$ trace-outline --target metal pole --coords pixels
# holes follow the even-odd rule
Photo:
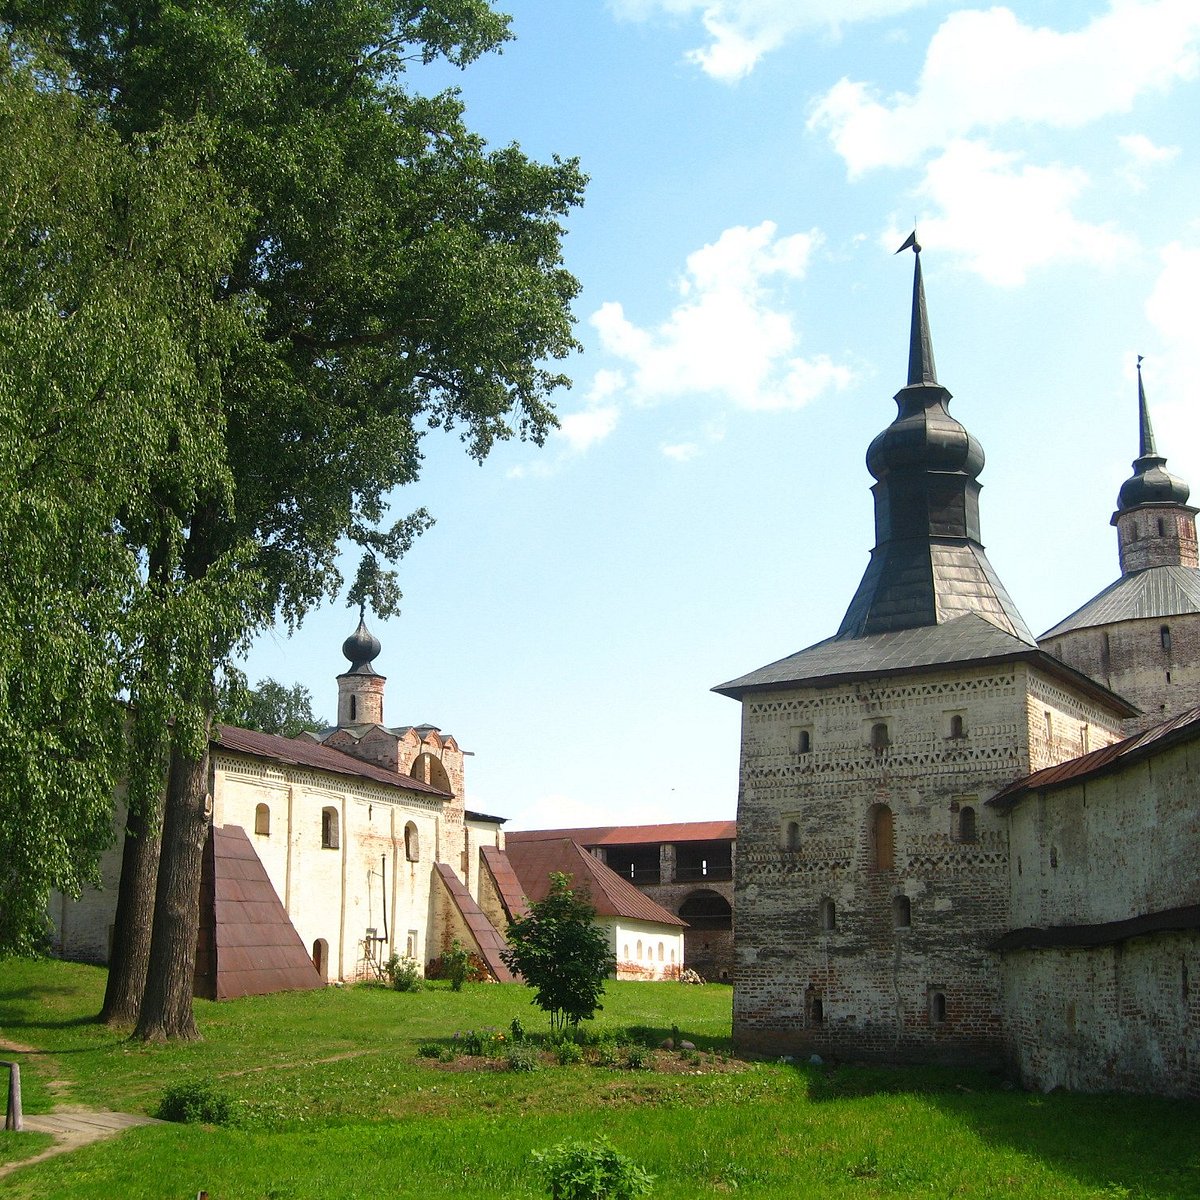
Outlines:
[[[23,1118],[21,1100],[20,1069],[18,1063],[13,1061],[4,1061],[0,1065],[9,1067],[9,1081],[5,1125],[5,1131],[21,1131],[23,1127]]]

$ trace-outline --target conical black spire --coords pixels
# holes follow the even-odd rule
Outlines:
[[[1156,451],[1154,437],[1146,401],[1141,365],[1143,360],[1143,356],[1137,355],[1137,365],[1140,433],[1139,440],[1139,458],[1156,455]]]
[[[921,248],[914,231],[901,250],[911,247],[914,252],[915,267],[914,272],[907,385],[937,385],[935,360],[927,312],[920,258]]]
[[[938,624],[972,612],[982,616],[1012,635],[1032,643],[1032,637],[987,560],[980,540],[977,479],[985,462],[981,445],[946,409],[952,394],[937,381],[918,246],[915,232],[900,249],[913,248],[915,260],[907,385],[896,394],[897,417],[870,445],[866,464],[878,483],[874,485],[876,541],[871,560],[836,637],[851,638]]]

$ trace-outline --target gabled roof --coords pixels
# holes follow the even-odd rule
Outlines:
[[[1118,715],[1129,716],[1138,712],[1128,702],[1090,678],[1070,668],[1037,647],[1033,640],[1014,636],[977,613],[969,613],[944,623],[849,639],[831,638],[713,689],[738,700],[750,692],[776,690],[798,685],[815,686],[895,674],[941,670],[949,666],[967,666],[990,662],[1027,661],[1107,705]]]
[[[363,761],[336,749],[304,739],[291,739],[221,724],[215,731],[212,745],[290,766],[301,766],[359,778],[410,792],[416,792],[445,799],[449,794],[421,780]]]
[[[736,821],[687,822],[668,824],[607,826],[507,832],[506,843],[554,840],[569,838],[583,847],[736,840]]]
[[[1004,811],[1012,808],[1026,795],[1076,783],[1116,771],[1137,762],[1155,752],[1180,742],[1200,737],[1200,706],[1186,711],[1141,733],[1062,763],[1042,769],[1020,779],[1000,790],[986,803]]]
[[[1152,619],[1200,612],[1200,569],[1176,565],[1154,567],[1124,575],[1044,634],[1037,640],[1044,641],[1075,630],[1135,619]]]
[[[574,888],[588,896],[598,915],[682,927],[687,923],[647,897],[635,887],[568,838],[547,841],[507,842],[506,853],[529,902],[543,901],[549,892],[549,876],[553,873],[568,874],[572,879]]]

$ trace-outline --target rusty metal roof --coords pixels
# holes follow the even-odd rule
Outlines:
[[[599,915],[684,927],[688,924],[656,903],[569,838],[564,837],[554,840],[515,842],[507,839],[506,853],[528,900],[533,903],[544,899],[549,892],[550,873],[563,873],[571,877],[574,889],[587,896]]]
[[[1135,619],[1154,619],[1200,612],[1200,570],[1179,565],[1164,565],[1124,575],[1053,627],[1040,636],[1039,643],[1075,630]]]
[[[1000,952],[1027,949],[1058,948],[1086,948],[1114,944],[1158,932],[1175,932],[1200,929],[1200,905],[1190,905],[1156,912],[1122,920],[1090,925],[1031,927],[1010,931],[990,945],[989,949]]]
[[[413,777],[366,762],[343,752],[312,741],[287,738],[220,724],[213,739],[214,746],[291,766],[302,766],[363,779],[408,791],[446,798],[448,793]]]
[[[506,832],[506,842],[510,844],[515,841],[525,842],[568,838],[585,847],[598,846],[736,840],[736,820],[664,824],[608,826]]]
[[[986,802],[1004,811],[1010,809],[1026,795],[1072,784],[1120,769],[1173,744],[1200,736],[1200,706],[1189,710],[1144,732],[1062,763],[1039,770],[1008,785]]]
[[[295,929],[245,831],[238,826],[211,827],[204,854],[202,874],[201,935],[197,953],[196,993],[217,1000],[320,987],[323,983],[302,940]]]
[[[437,862],[435,870],[475,942],[480,955],[492,976],[499,982],[512,982],[515,977],[504,962],[501,953],[508,946],[505,938],[491,923],[449,865]]]
[[[504,850],[493,846],[483,846],[481,850],[481,856],[495,884],[500,899],[509,920],[527,916],[529,911],[518,879]]]

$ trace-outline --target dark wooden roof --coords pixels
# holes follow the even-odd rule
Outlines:
[[[1009,784],[988,800],[987,804],[1003,811],[1009,810],[1027,795],[1070,785],[1122,769],[1172,745],[1200,737],[1200,706],[1186,711],[1141,733],[1056,765],[1042,769]]]
[[[366,762],[336,749],[304,739],[292,739],[220,724],[213,739],[214,746],[290,766],[301,766],[359,778],[388,786],[444,799],[449,794],[436,787],[407,775]]]
[[[1056,948],[1087,948],[1120,943],[1134,938],[1160,932],[1178,932],[1200,929],[1200,904],[1156,912],[1122,920],[1088,925],[1032,927],[1010,931],[988,947],[997,952],[1031,949]]]
[[[736,839],[736,820],[644,825],[629,825],[518,831],[507,832],[506,839],[507,843],[569,838],[584,847],[599,846],[719,841]]]
[[[1032,639],[1017,638],[982,616],[972,613],[938,624],[851,639],[830,638],[713,689],[737,699],[754,692],[849,681],[903,673],[919,673],[995,662],[1026,661],[1106,705],[1117,715],[1132,716],[1139,711],[1121,697],[1037,647]]]
[[[200,925],[195,986],[195,994],[217,1000],[320,987],[323,983],[302,940],[295,929],[245,831],[236,826],[211,827],[203,858]]]
[[[506,852],[528,901],[536,903],[549,894],[549,876],[553,873],[563,873],[571,877],[576,890],[588,896],[598,915],[685,927],[687,923],[656,903],[569,838],[545,841],[508,842]]]

